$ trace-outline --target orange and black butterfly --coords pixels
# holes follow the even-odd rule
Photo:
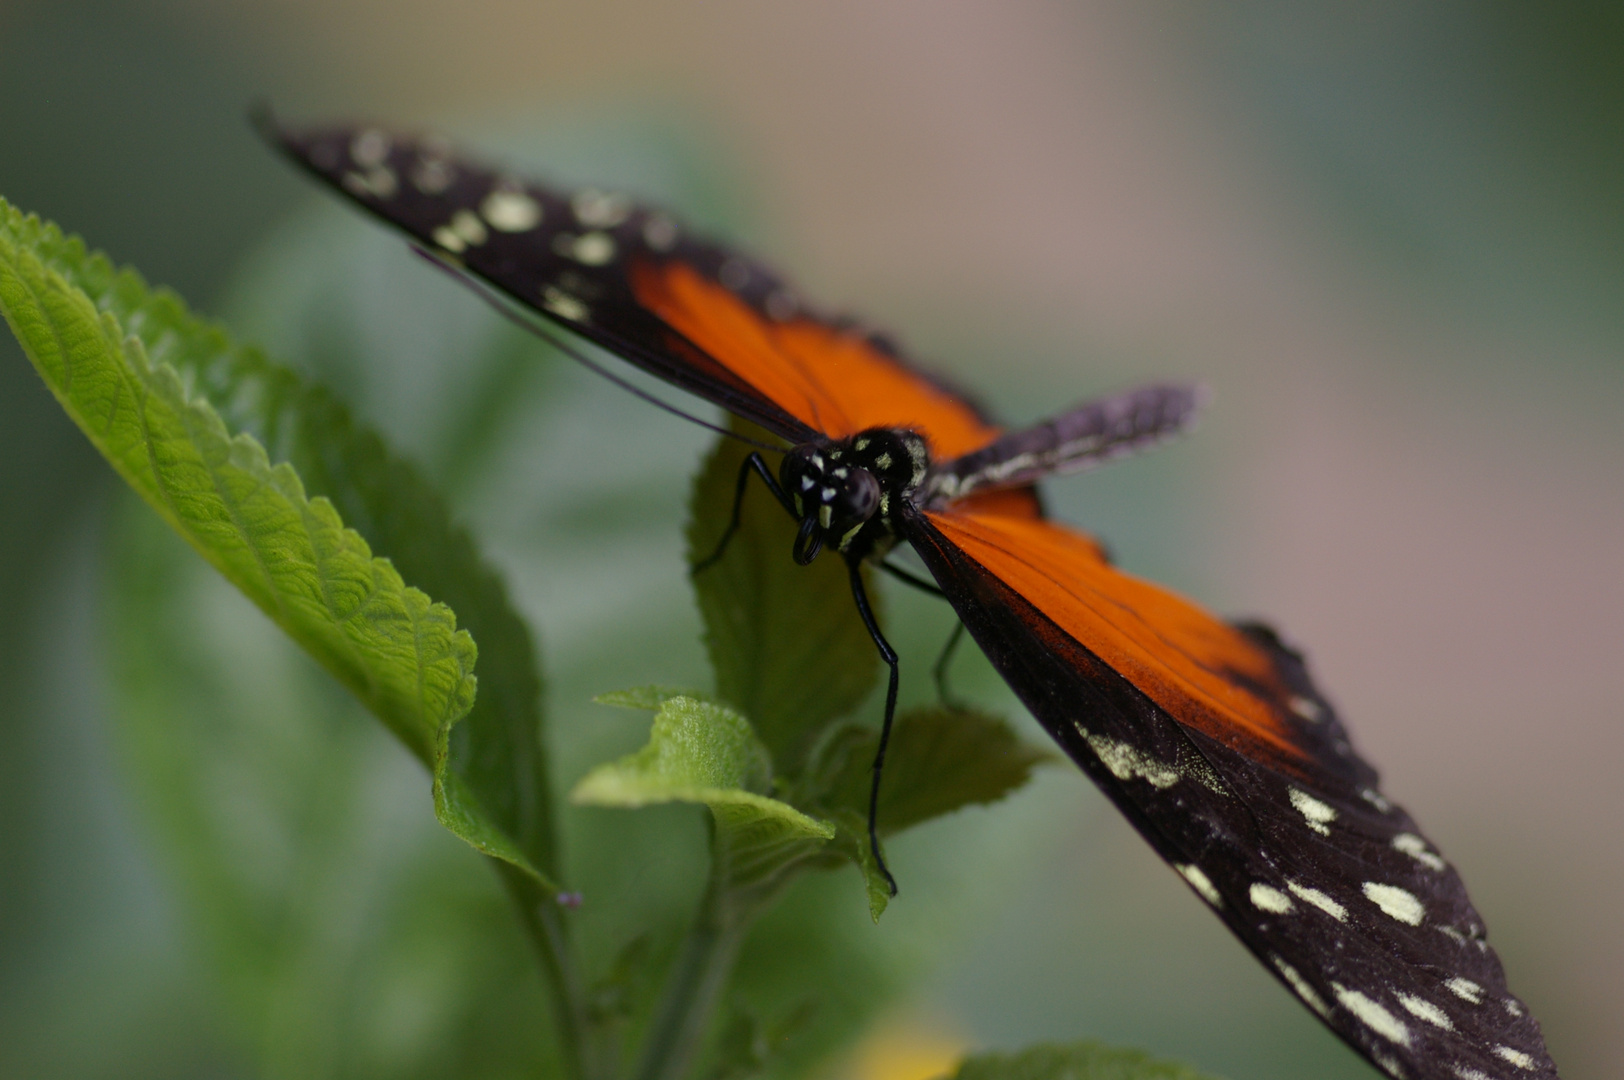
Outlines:
[[[890,671],[886,729],[896,701],[897,659],[870,615],[859,566],[902,542],[912,546],[971,635],[1041,724],[1270,971],[1341,1037],[1393,1077],[1444,1080],[1557,1077],[1535,1020],[1513,995],[1460,878],[1408,816],[1379,793],[1376,771],[1356,754],[1334,709],[1311,682],[1302,657],[1264,625],[1226,623],[1173,593],[1114,569],[1096,540],[1044,516],[1033,485],[1048,474],[1087,467],[1171,437],[1189,422],[1200,396],[1191,387],[1160,385],[1089,403],[1031,428],[1006,433],[949,386],[916,370],[885,340],[818,314],[760,263],[685,233],[669,215],[604,190],[554,191],[453,157],[442,144],[359,127],[292,132],[267,123],[268,134],[301,165],[437,254],[561,327],[781,437],[791,445],[776,473],[754,454],[738,478],[741,495],[753,470],[800,525],[792,556],[807,563],[826,547],[846,559],[858,608]]]

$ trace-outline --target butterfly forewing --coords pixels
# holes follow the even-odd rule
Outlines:
[[[438,139],[408,139],[370,127],[291,132],[264,121],[268,133],[295,161],[409,235],[427,250],[461,265],[523,305],[684,389],[691,391],[796,443],[822,435],[839,438],[869,427],[912,427],[925,433],[938,457],[953,458],[985,445],[999,434],[959,392],[906,366],[886,342],[847,323],[812,314],[775,274],[758,262],[688,235],[669,215],[598,188],[563,193],[453,156]]]

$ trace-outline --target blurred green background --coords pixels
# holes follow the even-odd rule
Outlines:
[[[1571,1080],[1616,1075],[1624,1063],[1624,947],[1614,910],[1624,890],[1624,662],[1624,14],[1604,4],[770,3],[305,0],[0,0],[0,194],[67,227],[333,384],[429,469],[508,574],[542,638],[560,786],[639,738],[638,723],[582,703],[606,688],[705,678],[680,563],[681,502],[703,435],[527,350],[399,246],[307,187],[253,140],[242,115],[257,97],[295,118],[365,117],[437,128],[558,177],[602,176],[660,196],[786,267],[811,296],[864,313],[1017,421],[1137,379],[1198,376],[1217,396],[1195,437],[1152,458],[1049,486],[1056,512],[1105,536],[1128,568],[1164,579],[1226,613],[1267,615],[1306,650],[1368,757],[1464,873],[1517,989],[1544,1022],[1553,1057]],[[494,884],[431,820],[426,778],[272,641],[259,617],[149,534],[6,336],[0,343],[0,725],[0,1074],[20,1077],[346,1075],[325,998],[290,1003],[267,1028],[244,1031],[230,937],[207,902],[196,821],[231,840],[319,933],[284,931],[330,961],[332,1001],[363,1000],[373,1074],[408,1075],[446,979],[480,982],[467,1001],[527,1001]],[[870,958],[853,987],[884,1000],[881,1029],[985,1047],[1092,1036],[1141,1045],[1231,1077],[1374,1076],[1265,975],[1072,770],[1056,769],[1000,809],[962,814],[896,844],[906,894],[877,930],[864,927],[855,875],[833,877],[791,902],[851,904],[848,955]],[[173,615],[148,641],[213,673],[203,700],[249,714],[210,765],[249,758],[261,772],[169,797],[195,773],[163,737],[161,708],[134,721],[116,706],[109,661],[122,581],[172,582]],[[310,861],[270,805],[283,775],[317,791],[323,768],[365,778],[365,833]],[[911,671],[922,672],[948,622],[931,604],[895,596],[892,623]],[[673,853],[652,842],[617,853],[629,893],[678,879]],[[584,811],[568,827],[587,846],[606,826]],[[873,1054],[829,1066],[832,1076],[873,1072]],[[971,662],[966,684],[997,700],[997,683]],[[697,824],[674,816],[669,831],[698,843]]]

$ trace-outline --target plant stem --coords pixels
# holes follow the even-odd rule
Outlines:
[[[753,912],[742,911],[724,898],[728,890],[713,876],[696,916],[670,972],[657,1013],[650,1028],[634,1077],[638,1080],[680,1080],[689,1069],[701,1045],[709,1020],[726,984]]]
[[[535,881],[510,864],[493,860],[520,913],[520,920],[537,948],[547,980],[551,986],[556,1025],[560,1038],[564,1075],[572,1080],[608,1080],[603,1063],[590,1053],[590,1020],[588,1016],[586,991],[563,916],[552,896],[541,889]]]

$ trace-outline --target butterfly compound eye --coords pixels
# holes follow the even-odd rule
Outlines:
[[[854,524],[872,518],[879,506],[881,498],[881,487],[879,481],[867,469],[853,468],[844,483],[836,511],[837,517]]]

